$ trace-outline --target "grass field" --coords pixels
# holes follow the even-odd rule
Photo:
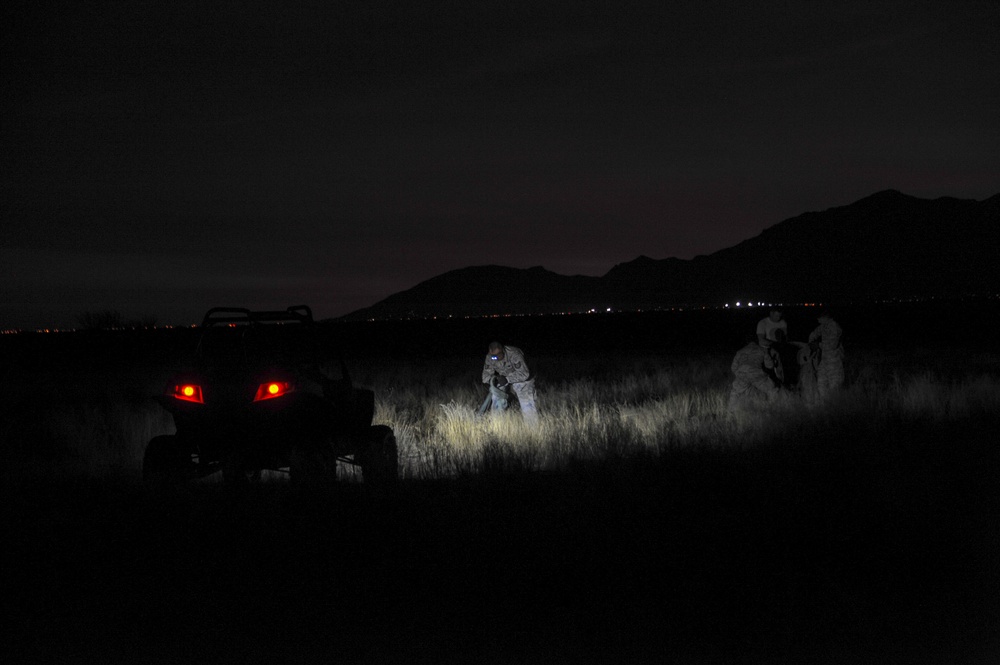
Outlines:
[[[849,357],[847,385],[839,396],[821,405],[806,405],[794,395],[756,410],[727,411],[730,354],[602,356],[591,360],[541,356],[533,361],[543,370],[538,385],[541,419],[538,427],[525,427],[516,410],[477,418],[475,411],[485,395],[476,360],[426,359],[401,366],[396,362],[369,359],[353,368],[355,383],[374,389],[377,397],[375,422],[392,426],[399,442],[403,478],[438,479],[479,472],[497,463],[525,470],[558,470],[576,461],[657,456],[676,449],[747,449],[777,441],[828,442],[838,437],[875,441],[899,422],[944,424],[980,420],[1000,411],[1000,354],[929,351],[908,357],[860,350]],[[171,417],[150,399],[162,390],[172,368],[146,367],[13,377],[4,383],[2,397],[5,446],[11,463],[8,472],[104,479],[138,478],[144,446],[153,436],[173,432]]]
[[[610,350],[587,357],[550,348],[530,357],[538,376],[540,425],[526,428],[516,413],[477,419],[473,412],[484,396],[478,357],[446,352],[410,360],[366,354],[351,365],[355,380],[378,394],[376,421],[393,427],[400,442],[402,483],[394,495],[372,495],[357,481],[317,493],[305,493],[281,481],[235,491],[213,482],[168,495],[149,492],[137,482],[143,445],[151,436],[172,431],[172,422],[151,399],[172,371],[165,362],[82,363],[31,373],[24,362],[7,371],[3,382],[4,530],[12,562],[4,584],[13,629],[12,662],[367,662],[988,663],[1000,652],[1000,496],[995,488],[1000,459],[994,440],[1000,421],[1000,355],[981,349],[849,348],[846,389],[824,405],[808,406],[793,398],[751,412],[726,410],[732,349]]]

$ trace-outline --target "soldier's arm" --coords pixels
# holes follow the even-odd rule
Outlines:
[[[735,355],[731,365],[731,370],[733,374],[738,375],[740,374],[741,370],[746,364],[745,357],[745,353],[742,349]]]
[[[505,377],[509,382],[514,383],[526,381],[530,376],[530,372],[526,364],[523,354],[517,351],[508,349],[508,362],[514,370]]]

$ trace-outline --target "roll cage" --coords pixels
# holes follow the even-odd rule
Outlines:
[[[306,324],[313,324],[314,320],[311,308],[305,305],[288,306],[285,310],[255,311],[245,308],[223,307],[216,307],[209,310],[205,315],[201,324],[202,329],[218,325],[231,325],[292,322]]]

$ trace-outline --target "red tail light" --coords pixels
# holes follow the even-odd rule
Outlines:
[[[171,396],[179,400],[203,404],[204,400],[201,386],[196,384],[186,383],[175,385],[169,393]]]
[[[254,402],[280,397],[294,391],[294,387],[292,383],[287,381],[273,381],[263,383],[259,386],[254,397]]]

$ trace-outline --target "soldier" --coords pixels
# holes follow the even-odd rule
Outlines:
[[[495,341],[490,343],[482,374],[483,383],[503,389],[509,386],[517,397],[525,421],[531,424],[537,424],[537,419],[534,380],[524,358],[523,352],[517,347],[505,346]],[[502,406],[494,399],[492,409],[499,410]]]
[[[756,330],[758,342],[764,348],[769,348],[774,342],[778,341],[778,335],[775,333],[780,330],[784,338],[787,338],[788,332],[787,322],[783,318],[783,312],[774,306],[770,311],[768,316],[758,322]]]
[[[734,410],[745,405],[753,405],[775,399],[779,394],[779,388],[764,368],[766,350],[755,338],[736,353],[731,366],[731,370],[735,377],[732,386],[729,398],[729,409]]]
[[[827,311],[823,310],[816,318],[820,325],[810,333],[808,340],[811,346],[819,349],[819,362],[817,368],[817,387],[820,399],[826,398],[842,386],[845,378],[843,359],[844,355],[841,343],[842,331],[841,327],[835,322]]]
[[[772,349],[774,345],[779,345],[787,339],[788,333],[787,321],[783,320],[783,312],[776,307],[772,307],[768,316],[758,322],[756,329],[758,343],[766,351],[764,355],[764,367],[771,372],[775,372],[776,366],[780,368],[780,361],[777,361],[777,349]],[[783,380],[779,369],[775,376],[779,381]]]

